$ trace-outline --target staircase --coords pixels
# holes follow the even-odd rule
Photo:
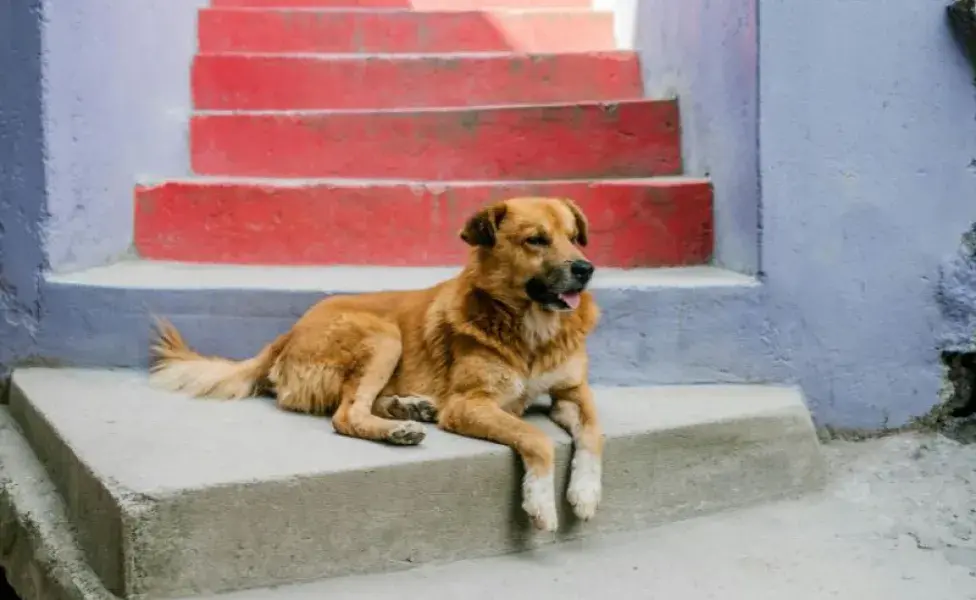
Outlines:
[[[194,109],[189,134],[193,179],[141,182],[134,191],[135,258],[77,273],[47,275],[42,285],[50,306],[36,338],[45,366],[16,370],[9,407],[0,410],[0,448],[36,462],[3,467],[5,478],[34,482],[7,491],[0,506],[16,513],[19,533],[7,558],[39,576],[8,574],[24,598],[182,597],[282,584],[530,549],[546,543],[650,525],[811,491],[822,483],[822,464],[814,431],[799,389],[778,385],[764,327],[761,284],[754,278],[712,266],[712,184],[682,173],[679,102],[645,98],[638,56],[615,48],[612,14],[591,10],[587,0],[215,0],[199,12],[199,50],[191,70]],[[592,288],[606,315],[591,344],[592,372],[607,437],[603,503],[595,520],[582,525],[562,509],[563,528],[553,536],[533,532],[518,507],[519,468],[509,449],[436,431],[418,448],[394,448],[336,436],[327,420],[278,412],[268,401],[206,402],[153,390],[145,382],[151,313],[169,317],[200,351],[242,358],[251,355],[323,295],[425,286],[452,275],[467,252],[456,234],[471,211],[491,200],[526,194],[574,198],[591,219],[589,257],[600,267]],[[559,443],[559,471],[565,475],[570,440],[546,420],[534,416]]]

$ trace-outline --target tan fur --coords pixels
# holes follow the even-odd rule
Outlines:
[[[173,326],[161,321],[151,378],[153,385],[198,396],[238,399],[266,391],[274,393],[281,409],[319,415],[331,414],[334,427],[340,434],[399,444],[419,444],[425,433],[418,421],[436,421],[444,430],[506,444],[518,452],[525,463],[524,507],[539,528],[555,529],[555,501],[551,497],[554,445],[541,430],[520,418],[528,403],[546,392],[553,398],[552,419],[573,435],[580,467],[571,477],[569,498],[580,518],[589,518],[598,503],[602,436],[587,379],[586,337],[598,323],[599,311],[590,293],[583,291],[579,307],[571,311],[548,311],[528,298],[525,282],[581,258],[588,237],[586,219],[572,201],[552,198],[518,198],[490,205],[470,218],[460,237],[472,246],[469,260],[459,276],[424,290],[328,297],[309,309],[290,331],[244,362],[203,356],[190,349]],[[528,241],[542,235],[548,243],[542,246]]]

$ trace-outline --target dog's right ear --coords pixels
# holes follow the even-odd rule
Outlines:
[[[460,238],[468,244],[472,246],[493,247],[495,244],[497,231],[507,212],[507,206],[503,203],[498,203],[489,206],[479,211],[469,219],[460,233]]]

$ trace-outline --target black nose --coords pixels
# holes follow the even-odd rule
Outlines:
[[[570,268],[571,274],[580,282],[585,284],[590,280],[594,272],[595,268],[592,263],[585,260],[576,260],[571,263]]]

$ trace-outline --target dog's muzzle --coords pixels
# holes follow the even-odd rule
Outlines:
[[[553,269],[543,276],[533,278],[526,284],[526,292],[530,299],[547,309],[560,311],[575,310],[581,303],[581,292],[585,290],[595,271],[594,265],[587,260],[574,260]]]

